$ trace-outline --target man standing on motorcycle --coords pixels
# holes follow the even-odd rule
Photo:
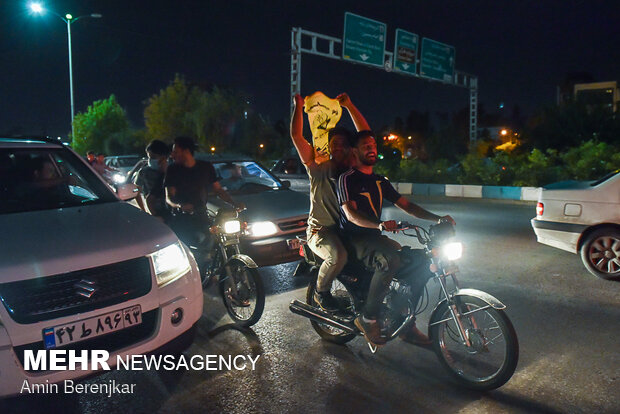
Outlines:
[[[335,189],[338,176],[352,165],[349,142],[350,133],[346,128],[336,127],[330,130],[328,136],[331,159],[320,164],[315,163],[315,152],[313,146],[303,137],[303,113],[304,99],[297,93],[294,98],[295,108],[291,123],[291,138],[306,169],[310,180],[310,197],[311,203],[307,231],[308,244],[314,253],[324,260],[318,271],[316,291],[314,299],[322,309],[329,311],[335,311],[339,308],[338,303],[329,292],[333,281],[343,268],[347,261],[347,252],[338,234],[338,226],[340,213]],[[336,98],[342,107],[347,109],[358,131],[369,129],[367,122],[359,111],[353,104],[347,94],[343,93]]]
[[[381,221],[381,214],[384,200],[390,201],[407,213],[414,217],[437,222],[445,220],[455,224],[454,220],[449,216],[440,217],[409,201],[395,190],[387,178],[374,174],[373,167],[377,160],[377,144],[371,131],[366,130],[357,133],[352,143],[353,152],[358,158],[357,166],[339,176],[338,187],[339,201],[344,214],[342,223],[349,242],[354,249],[358,260],[362,261],[366,267],[374,271],[364,311],[355,321],[355,325],[363,332],[366,339],[373,344],[382,345],[387,341],[381,335],[381,327],[377,320],[382,302],[392,278],[400,266],[399,244],[380,233],[384,231],[398,231],[397,223],[393,220]],[[429,340],[415,325],[401,337],[408,342],[420,344],[430,344]]]

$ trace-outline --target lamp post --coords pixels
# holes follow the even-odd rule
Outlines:
[[[68,46],[68,54],[70,86],[71,123],[72,139],[74,138],[74,98],[73,85],[72,62],[71,28],[71,24],[84,17],[97,18],[101,18],[102,14],[94,13],[74,18],[72,15],[67,13],[64,17],[53,11],[44,9],[40,3],[30,3],[30,9],[37,14],[42,14],[43,12],[48,11],[58,17],[65,22],[67,26]]]

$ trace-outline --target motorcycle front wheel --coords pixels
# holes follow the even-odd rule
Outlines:
[[[440,305],[431,322],[445,321],[431,327],[430,332],[434,350],[442,364],[456,381],[467,388],[483,391],[495,389],[506,383],[512,376],[517,366],[519,350],[518,342],[515,330],[509,319],[503,311],[489,307],[487,303],[475,297],[467,296],[459,296],[454,298],[456,306],[461,317],[461,323],[470,343],[469,347],[462,341],[448,304],[445,302]]]
[[[250,268],[239,260],[232,260],[227,266],[230,271],[231,279],[227,279],[221,280],[219,284],[220,292],[229,315],[237,325],[247,327],[254,325],[261,317],[264,309],[265,301],[265,292],[263,284],[259,274],[256,268]]]

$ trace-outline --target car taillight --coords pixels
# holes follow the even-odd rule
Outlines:
[[[537,216],[542,216],[544,211],[544,204],[540,202],[538,202],[536,208],[536,212]]]

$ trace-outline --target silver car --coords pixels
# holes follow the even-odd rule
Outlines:
[[[583,262],[588,271],[596,276],[606,279],[620,279],[620,169],[596,181],[585,182],[575,181],[561,182],[544,187],[538,201],[535,218],[530,221],[539,242],[574,253],[580,253]]]

